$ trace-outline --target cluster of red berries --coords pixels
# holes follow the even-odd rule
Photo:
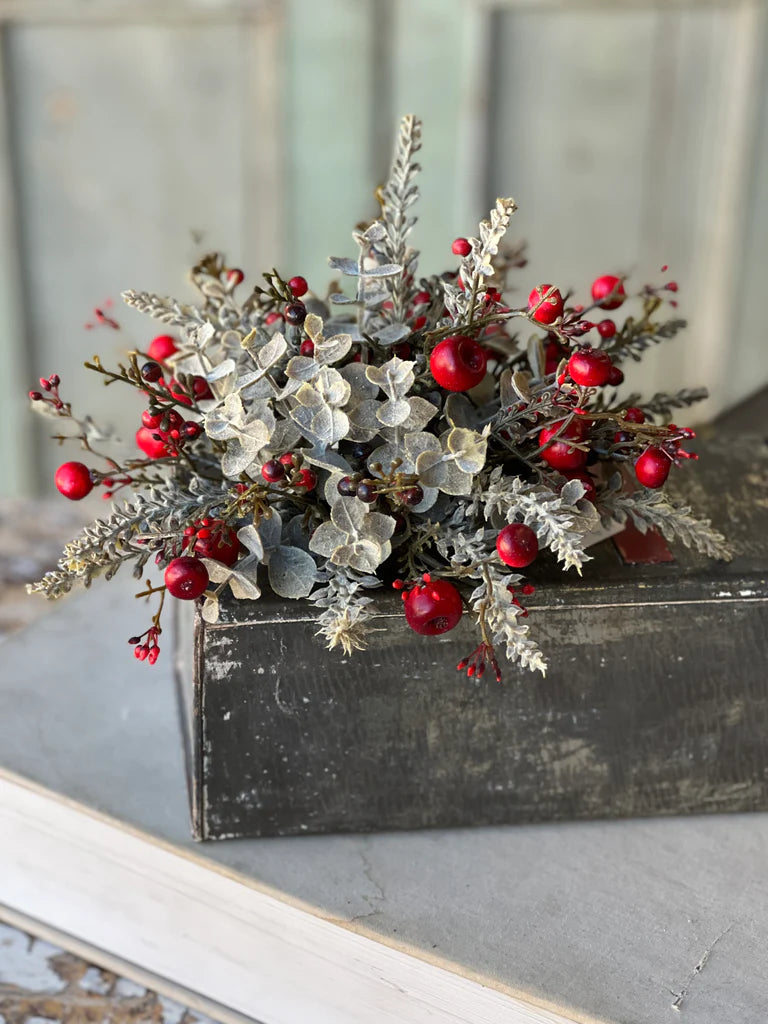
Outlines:
[[[158,640],[161,630],[159,626],[153,625],[147,630],[143,634],[129,638],[128,643],[134,645],[134,656],[141,661],[148,661],[149,665],[154,665],[160,654],[160,649]]]
[[[149,459],[157,459],[165,457],[177,457],[185,444],[198,438],[203,433],[200,423],[190,420],[186,421],[175,409],[156,408],[143,411],[141,419],[143,424],[137,431],[135,436],[136,444]]]
[[[317,475],[312,469],[300,466],[300,457],[291,452],[287,452],[274,459],[270,459],[261,466],[261,474],[263,479],[270,484],[291,486],[309,492],[316,488],[318,481]]]
[[[29,391],[28,396],[33,402],[43,402],[49,405],[58,412],[64,409],[65,405],[59,394],[60,378],[58,374],[53,374],[49,378],[39,377],[40,391],[34,390]]]

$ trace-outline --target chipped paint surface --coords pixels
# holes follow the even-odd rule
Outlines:
[[[93,965],[49,943],[31,936],[6,924],[0,923],[0,1024],[96,1024],[102,1022],[113,1024],[216,1024],[211,1018],[158,994],[135,982]]]

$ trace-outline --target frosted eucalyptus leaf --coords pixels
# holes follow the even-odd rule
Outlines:
[[[352,339],[350,334],[342,333],[316,343],[315,357],[318,362],[323,365],[328,365],[337,362],[345,357],[351,349],[352,343]]]
[[[316,344],[323,336],[323,329],[324,325],[321,317],[310,312],[306,317],[303,326],[303,330],[312,341]]]
[[[378,344],[384,347],[393,345],[401,341],[411,335],[411,328],[406,324],[398,322],[388,325],[374,333],[372,336]]]
[[[446,450],[452,453],[454,461],[458,468],[465,473],[475,474],[481,471],[485,463],[487,447],[487,439],[477,432],[463,428],[453,428],[447,435],[443,435],[443,440]]]
[[[327,521],[319,525],[311,537],[309,544],[310,550],[326,558],[330,558],[336,550],[347,542],[348,534],[329,521]]]
[[[316,563],[310,554],[296,547],[280,546],[271,552],[268,567],[268,575],[271,588],[278,596],[289,599],[298,599],[308,596],[314,584],[316,576]]]
[[[567,482],[560,491],[560,497],[564,504],[574,505],[583,497],[586,492],[585,484],[580,480],[574,479]]]
[[[334,525],[348,535],[356,535],[361,528],[366,517],[366,505],[354,497],[343,497],[337,494],[336,499],[331,509],[331,520]]]
[[[376,414],[379,421],[383,426],[393,427],[405,423],[410,415],[410,402],[406,399],[396,399],[386,401],[380,405]]]
[[[216,624],[219,619],[219,601],[217,597],[207,597],[204,602],[201,612],[203,620],[210,624]]]
[[[262,369],[268,369],[280,360],[286,352],[288,347],[285,339],[280,332],[274,334],[270,340],[258,351],[256,358],[259,365]]]
[[[332,472],[338,472],[342,475],[348,475],[352,473],[352,468],[344,457],[337,451],[324,447],[309,449],[304,449],[302,452],[304,460],[307,464]]]

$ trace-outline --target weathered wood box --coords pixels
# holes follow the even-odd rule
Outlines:
[[[582,578],[537,563],[529,620],[550,661],[547,677],[507,669],[500,686],[490,673],[477,682],[454,670],[455,663],[475,645],[470,621],[442,637],[417,637],[405,624],[397,594],[380,596],[368,650],[349,658],[325,651],[316,638],[311,606],[270,597],[255,603],[228,604],[216,627],[186,613],[178,623],[178,681],[187,751],[194,836],[199,839],[490,824],[596,817],[768,809],[768,445],[757,439],[712,443],[696,468],[676,474],[676,483],[695,508],[727,533],[737,553],[732,563],[713,562],[676,545],[674,563],[626,565],[611,539],[596,546]]]

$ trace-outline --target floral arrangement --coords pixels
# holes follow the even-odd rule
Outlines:
[[[500,681],[500,654],[521,666],[545,672],[546,661],[530,632],[522,599],[534,589],[522,574],[547,547],[564,568],[580,571],[595,528],[629,520],[719,558],[729,557],[724,538],[662,490],[671,468],[697,456],[684,449],[694,432],[667,421],[672,413],[706,396],[703,390],[618,399],[616,389],[625,380],[621,366],[682,329],[683,319],[662,317],[665,299],[675,308],[676,283],[644,287],[631,297],[621,275],[602,274],[592,285],[590,303],[578,303],[552,283],[525,288],[522,304],[511,296],[510,276],[525,265],[523,248],[502,246],[516,204],[500,198],[476,236],[453,241],[453,265],[440,276],[418,277],[417,252],[410,247],[421,123],[409,115],[401,123],[389,181],[378,190],[379,217],[355,229],[356,257],[330,259],[330,267],[353,284],[344,292],[337,283],[321,298],[302,277],[265,273],[263,286],[245,288],[243,273],[216,254],[203,257],[190,274],[200,299],[195,305],[130,290],[122,298],[176,332],[160,335],[112,370],[95,357],[85,366],[111,384],[136,388],[146,399],[133,450],[120,460],[100,451],[108,435],[61,398],[59,376],[46,377],[30,396],[34,407],[71,426],[56,439],[77,441],[103,468],[72,460],[59,467],[55,481],[60,492],[74,501],[102,486],[105,498],[128,495],[68,543],[57,568],[28,589],[54,599],[130,562],[139,580],[151,561],[164,573],[163,584],[148,582],[139,597],[159,596],[159,607],[146,631],[130,638],[136,658],[156,662],[165,597],[200,601],[203,619],[215,623],[224,590],[239,600],[257,600],[265,578],[277,596],[311,601],[318,608],[317,629],[329,648],[363,649],[374,589],[389,584],[402,592],[405,620],[420,635],[444,634],[469,613],[477,620],[478,645],[457,667],[479,678],[488,665]],[[616,313],[632,300],[636,312],[618,322]],[[114,318],[97,310],[97,321],[118,328]]]

